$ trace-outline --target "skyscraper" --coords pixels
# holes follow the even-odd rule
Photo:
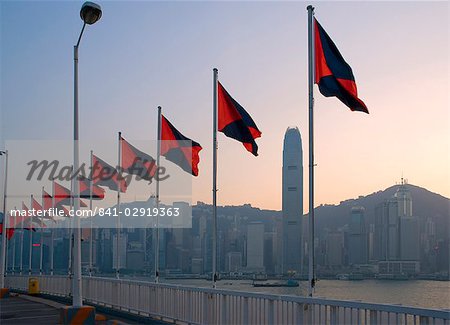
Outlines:
[[[412,199],[410,191],[406,187],[407,181],[402,179],[401,185],[398,189],[394,196],[398,203],[399,227],[400,232],[399,245],[399,256],[402,261],[418,261],[420,248],[419,221],[417,217],[413,216],[412,207]]]
[[[289,127],[286,131],[284,139],[283,154],[282,181],[282,200],[283,222],[282,233],[283,231],[282,260],[282,273],[286,274],[293,271],[300,275],[303,271],[302,266],[302,226],[303,204],[303,183],[302,144],[300,132],[297,127]]]
[[[375,210],[375,257],[379,260],[388,260],[393,261],[397,260],[408,261],[417,261],[419,258],[419,241],[420,243],[418,218],[413,216],[412,209],[412,201],[411,194],[407,187],[407,183],[402,179],[402,181],[393,197],[378,205]]]
[[[358,206],[354,206],[356,207],[352,207],[351,212],[348,235],[348,261],[350,265],[359,264],[366,264],[368,256],[367,241],[368,241],[365,223],[365,208]]]
[[[328,231],[326,235],[326,255],[325,262],[328,267],[335,268],[341,268],[344,263],[344,232],[340,230],[334,231]]]
[[[407,182],[402,177],[401,181],[401,184],[394,195],[394,197],[398,203],[398,216],[401,217],[408,217],[408,218],[413,216],[412,209],[412,199],[410,191],[408,190],[406,186]]]
[[[247,270],[255,272],[260,272],[264,271],[264,224],[260,222],[250,222],[247,227]]]
[[[398,202],[395,198],[391,198],[379,204],[375,208],[375,245],[374,250],[376,259],[381,261],[384,260],[399,260],[399,239]]]
[[[113,263],[115,270],[117,267],[117,254],[119,251],[119,268],[122,269],[126,269],[127,251],[127,234],[123,233],[122,233],[120,234],[119,235],[119,242],[117,239],[117,234],[113,235],[112,249],[113,255]],[[118,247],[120,249],[117,249],[117,245]]]

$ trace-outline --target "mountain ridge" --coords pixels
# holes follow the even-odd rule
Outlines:
[[[316,227],[320,230],[327,228],[338,228],[345,225],[350,217],[351,208],[355,206],[361,206],[365,208],[366,223],[374,223],[375,213],[375,207],[379,204],[391,198],[402,185],[394,185],[383,190],[377,191],[365,196],[360,196],[355,199],[349,199],[341,202],[337,205],[321,205],[315,208],[315,213]],[[448,237],[449,222],[450,216],[450,199],[421,187],[410,184],[405,184],[406,189],[410,191],[412,200],[412,214],[420,219],[431,218],[436,224],[436,229],[438,237]]]

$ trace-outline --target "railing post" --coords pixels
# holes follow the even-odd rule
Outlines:
[[[243,310],[242,315],[242,324],[249,324],[249,312],[248,308],[249,298],[244,297],[242,300],[243,304],[242,305]]]
[[[267,318],[268,320],[268,324],[271,325],[275,324],[274,317],[274,301],[272,299],[268,299],[267,301],[268,307],[268,314]]]
[[[273,301],[274,309],[274,324],[277,324],[281,322],[279,318],[279,313],[280,315],[279,308],[279,300],[275,300]]]
[[[331,325],[336,324],[338,324],[337,313],[337,307],[335,306],[330,306],[330,323]]]
[[[370,310],[370,323],[371,325],[379,323],[378,322],[378,312],[375,310]]]
[[[203,311],[202,314],[202,318],[200,324],[201,322],[203,324],[208,323],[208,308],[209,310],[208,301],[208,295],[207,293],[203,293],[201,294],[202,298],[202,302],[201,307]]]
[[[424,316],[420,316],[419,319],[419,324],[422,325],[428,325],[430,324],[430,320],[429,317]]]

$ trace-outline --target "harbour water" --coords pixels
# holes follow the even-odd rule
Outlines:
[[[378,280],[346,281],[344,280],[321,280],[317,282],[316,288],[315,297],[344,300],[359,300],[364,302],[383,303],[437,309],[450,309],[450,281],[444,281],[410,280],[406,281]],[[253,287],[251,280],[223,280],[218,282],[218,288],[222,289],[252,292],[261,292],[274,294],[307,296],[307,282],[300,282],[300,287]],[[195,286],[200,287],[211,287],[211,281],[187,279],[185,280],[178,279],[176,280],[167,280],[163,282]]]

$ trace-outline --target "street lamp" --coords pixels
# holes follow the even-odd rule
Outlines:
[[[97,4],[90,2],[85,2],[82,6],[81,10],[80,11],[80,16],[83,21],[87,24],[91,25],[98,21],[101,18],[102,14],[101,7]]]
[[[74,211],[74,228],[73,269],[73,281],[72,286],[73,300],[72,307],[81,307],[82,303],[81,278],[82,280],[81,267],[81,241],[80,218],[76,212],[79,208],[79,183],[76,173],[79,168],[79,149],[78,104],[78,49],[86,24],[91,25],[98,21],[102,15],[101,7],[97,4],[90,2],[85,2],[82,6],[80,12],[80,16],[84,23],[77,42],[74,48],[74,148],[74,154],[73,169],[75,173],[72,178],[72,184],[74,201],[73,205]]]

